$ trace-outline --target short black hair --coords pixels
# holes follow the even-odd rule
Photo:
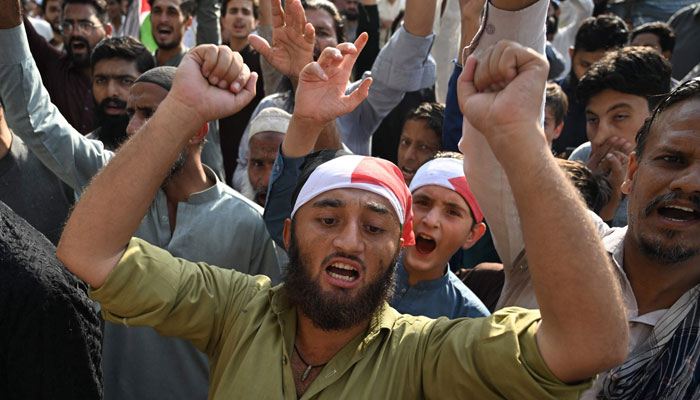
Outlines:
[[[197,2],[194,0],[180,0],[179,7],[180,11],[182,12],[186,19],[195,14],[197,7]],[[154,6],[155,0],[147,0],[150,7],[153,8]]]
[[[581,51],[591,52],[621,48],[627,44],[629,40],[629,30],[626,23],[620,17],[610,14],[605,14],[595,17],[590,17],[584,20],[578,30],[575,38],[574,47],[574,53]]]
[[[547,82],[546,89],[546,98],[545,107],[551,109],[554,114],[555,122],[557,126],[563,122],[568,111],[568,98],[566,94],[558,84],[554,82]]]
[[[445,105],[435,102],[423,102],[409,112],[406,116],[405,121],[414,120],[424,120],[428,128],[434,132],[441,141],[442,137],[443,125],[445,109]]]
[[[108,23],[107,7],[106,0],[63,0],[61,11],[64,12],[66,5],[71,4],[83,4],[92,5],[95,9],[97,18],[103,23]]]
[[[253,6],[253,15],[255,19],[259,19],[259,9],[258,0],[250,0]],[[221,3],[221,17],[225,16],[227,11],[226,11],[228,4],[228,3],[233,0],[222,0]]]
[[[578,161],[573,161],[556,158],[559,167],[581,195],[588,208],[598,214],[606,204],[610,201],[612,194],[612,186],[606,175],[601,173],[597,174],[592,172],[586,165]]]
[[[335,32],[336,30],[336,36],[338,43],[342,43],[346,41],[344,22],[334,3],[326,0],[302,0],[302,5],[305,10],[309,9],[318,10],[323,10],[330,14],[334,22]]]
[[[653,49],[645,47],[628,47],[609,53],[590,67],[581,79],[577,87],[576,92],[580,104],[587,104],[591,97],[607,89],[611,89],[620,92],[645,97],[649,104],[650,112],[655,107],[664,95],[668,94],[671,88],[671,66],[668,60]]]
[[[632,31],[630,41],[633,41],[636,36],[643,33],[648,33],[656,35],[659,39],[659,43],[663,52],[668,51],[672,53],[675,46],[676,36],[675,32],[671,26],[663,22],[657,21],[640,25]]]
[[[654,121],[667,109],[673,105],[691,99],[700,99],[700,78],[695,78],[682,84],[661,100],[653,112],[650,118],[647,119],[642,127],[636,135],[636,147],[635,152],[637,159],[641,159],[645,149],[646,144],[648,140],[650,129]]]
[[[91,67],[94,68],[97,63],[102,60],[117,58],[135,62],[139,73],[143,73],[155,67],[156,63],[154,58],[147,48],[139,41],[129,36],[122,37],[114,37],[101,40],[95,47],[91,56]]]

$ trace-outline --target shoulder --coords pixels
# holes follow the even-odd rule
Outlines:
[[[590,155],[592,151],[591,144],[590,142],[585,142],[577,147],[572,153],[569,157],[569,161],[579,161],[585,163],[590,159]]]

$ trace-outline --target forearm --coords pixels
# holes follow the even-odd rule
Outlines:
[[[515,11],[523,9],[537,2],[543,0],[490,0],[490,3],[496,7],[502,10],[511,11]]]
[[[193,112],[170,98],[166,98],[160,105],[152,119],[130,140],[123,146],[118,154],[94,180],[80,200],[68,221],[57,250],[57,256],[70,270],[93,287],[100,287],[120,258],[128,242],[138,227],[169,170],[190,136],[185,133],[195,133],[201,126],[192,116]]]
[[[335,121],[332,121],[325,124],[322,129],[315,143],[313,151],[318,151],[326,149],[343,149],[343,144],[338,130]]]
[[[405,14],[404,19],[404,28],[409,32],[417,36],[427,36],[431,34],[436,10],[436,0],[406,0]]]
[[[518,129],[523,140],[497,155],[503,166],[511,186],[519,215],[534,288],[542,316],[542,322],[538,332],[538,340],[542,354],[548,365],[564,381],[577,381],[591,376],[616,357],[620,346],[626,349],[626,326],[620,291],[608,257],[599,239],[597,230],[589,218],[584,204],[555,162],[537,125],[533,123],[530,127]],[[577,360],[575,367],[570,364],[571,360]]]
[[[303,157],[312,152],[322,131],[327,124],[315,123],[308,120],[304,120],[292,115],[287,132],[279,150],[287,157],[294,158]]]

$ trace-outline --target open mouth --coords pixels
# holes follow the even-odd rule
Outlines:
[[[404,166],[400,168],[400,169],[403,175],[405,181],[410,181],[414,176],[416,172],[416,170],[415,169]]]
[[[421,254],[428,254],[435,250],[436,244],[435,240],[431,237],[422,233],[417,235],[416,240],[415,249]]]
[[[87,46],[84,42],[80,41],[72,41],[70,44],[72,53],[83,53],[87,51]]]
[[[264,192],[257,193],[255,197],[257,203],[263,206],[264,206],[266,201],[267,195],[267,191],[262,191]]]
[[[166,37],[170,35],[173,31],[173,29],[172,28],[167,26],[159,25],[156,31],[158,36],[161,37]]]
[[[676,222],[692,222],[696,221],[700,219],[700,212],[692,208],[676,205],[666,205],[668,206],[663,206],[658,209],[658,214],[662,217],[671,221]]]
[[[332,279],[337,281],[341,283],[341,287],[343,283],[352,283],[359,279],[360,274],[358,270],[353,266],[339,262],[337,262],[330,265],[326,268],[326,272]]]

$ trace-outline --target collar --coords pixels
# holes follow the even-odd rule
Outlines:
[[[447,266],[445,273],[440,278],[433,280],[420,282],[414,286],[409,285],[408,280],[409,274],[403,263],[403,252],[397,266],[397,286],[409,287],[412,289],[420,291],[429,291],[444,287],[446,286],[449,280],[449,263]]]
[[[224,194],[225,185],[220,181],[212,169],[206,165],[202,164],[203,168],[205,172],[206,176],[214,180],[215,184],[208,188],[202,191],[193,193],[189,197],[187,202],[191,204],[200,204],[212,201],[221,198]]]

